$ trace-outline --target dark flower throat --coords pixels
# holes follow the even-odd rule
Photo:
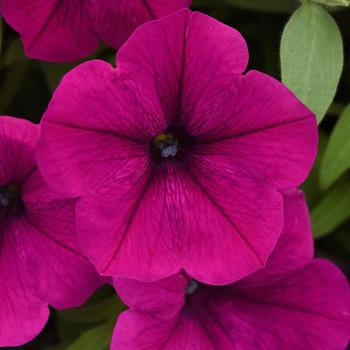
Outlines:
[[[186,154],[191,148],[194,144],[194,138],[186,134],[183,128],[177,127],[170,127],[162,133],[153,138],[151,145],[151,153],[152,157],[155,161],[160,162],[165,160],[178,159]]]
[[[14,184],[4,186],[0,186],[0,220],[8,219],[9,218],[21,214],[24,210],[24,205],[21,196],[20,187]]]

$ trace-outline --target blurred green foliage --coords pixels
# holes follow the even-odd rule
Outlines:
[[[313,170],[303,186],[312,215],[312,221],[316,243],[316,255],[330,258],[346,271],[350,271],[350,69],[350,10],[346,7],[332,7],[337,4],[347,6],[349,0],[194,0],[193,8],[202,11],[239,30],[247,40],[250,51],[249,69],[257,69],[284,81],[319,117],[319,154]],[[52,64],[29,59],[24,56],[22,46],[17,34],[8,26],[0,21],[0,115],[11,115],[25,118],[38,123],[48,104],[51,96],[64,74],[78,64]],[[78,309],[62,311],[53,311],[49,323],[38,339],[19,349],[62,350],[104,350],[108,348],[114,321],[125,307],[115,295],[111,287],[104,287],[89,300],[87,304]],[[116,52],[102,45],[93,56],[114,63]]]
[[[326,190],[336,182],[342,174],[343,175],[350,167],[350,103],[340,116],[338,121],[331,134],[327,149],[320,172],[320,185],[322,189]]]
[[[341,33],[336,23],[330,14],[324,8],[317,4],[307,2],[298,8],[291,17],[286,26],[283,33],[281,43],[281,63],[282,81],[298,96],[301,101],[312,109],[315,113],[319,122],[321,122],[334,98],[343,67],[343,47]]]

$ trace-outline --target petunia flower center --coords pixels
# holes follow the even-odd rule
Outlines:
[[[191,279],[188,283],[186,289],[186,295],[191,295],[195,293],[199,286],[199,283],[195,280]]]
[[[0,186],[0,219],[7,219],[11,217],[15,216],[21,213],[24,209],[24,205],[22,200],[19,186],[13,184],[5,186]]]
[[[153,141],[154,151],[157,152],[160,157],[165,158],[173,158],[177,156],[179,149],[179,143],[175,136],[171,133],[164,132],[157,136]]]
[[[194,138],[188,135],[182,127],[172,126],[160,134],[153,138],[151,145],[151,150],[152,158],[157,161],[162,161],[166,160],[177,159],[185,155],[191,148],[194,144]]]

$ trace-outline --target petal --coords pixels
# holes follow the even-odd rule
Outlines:
[[[165,121],[159,108],[155,105],[159,102],[150,100],[143,94],[143,99],[131,85],[119,78],[118,73],[108,64],[102,61],[92,61],[79,66],[67,74],[56,91],[43,119],[41,133],[38,145],[38,162],[44,178],[54,190],[71,195],[80,195],[87,191],[94,192],[102,187],[109,187],[131,176],[135,176],[147,166],[149,161],[149,143],[153,136],[163,131],[165,127]]]
[[[109,45],[117,49],[123,44],[138,26],[148,21],[166,16],[182,8],[190,6],[191,0],[174,0],[170,1],[166,0],[120,0],[116,2],[112,0],[105,1],[93,0],[93,7],[95,24],[98,31],[103,40]]]
[[[102,285],[103,281],[92,264],[83,256],[77,241],[75,227],[75,199],[63,199],[51,191],[44,182],[38,171],[35,171],[23,186],[23,198],[26,208],[25,216],[18,229],[18,234],[23,242],[23,253],[28,271],[36,271],[36,278],[35,285],[40,293],[42,299],[48,302],[55,308],[66,308],[77,307],[84,303],[95,290]]]
[[[178,272],[183,268],[194,278],[206,283],[224,284],[243,277],[263,266],[274,248],[283,226],[283,211],[281,195],[271,188],[263,184],[241,180],[236,182],[224,174],[217,175],[212,169],[203,175],[198,174],[194,175],[176,164],[165,164],[153,170],[147,179],[136,180],[134,185],[124,186],[118,191],[113,191],[103,194],[84,196],[77,204],[77,228],[81,246],[98,270],[104,274],[126,277],[148,282],[167,277]]]
[[[188,214],[188,226],[185,230],[189,233],[184,237],[184,264],[189,275],[203,283],[219,285],[231,283],[247,275],[264,266],[275,246],[283,228],[283,205],[281,195],[271,187],[263,183],[237,177],[233,173],[226,171],[218,171],[217,163],[210,163],[201,158],[200,163],[193,163],[187,171],[191,179],[189,191],[192,195],[191,200],[183,205]]]
[[[249,280],[265,280],[302,268],[312,260],[314,252],[313,248],[314,244],[312,235],[310,219],[305,197],[301,191],[297,190],[292,191],[284,194],[284,206],[285,222],[283,231],[279,238],[276,246],[268,260],[265,267],[248,277]]]
[[[237,350],[258,348],[264,350],[272,349],[303,350],[344,349],[350,338],[350,289],[345,277],[333,264],[322,260],[315,260],[302,269],[285,275],[273,280],[267,279],[265,283],[251,283],[246,280],[226,287],[205,286],[201,285],[193,295],[187,296],[186,305],[178,315],[166,320],[155,315],[137,310],[125,311],[118,319],[112,342],[112,349],[208,349]]]
[[[0,116],[0,186],[6,185],[13,183],[20,185],[31,173],[35,169],[36,165],[34,149],[37,141],[39,131],[39,127],[25,120],[11,117]]]
[[[167,216],[166,198],[163,194],[165,183],[153,170],[149,169],[143,174],[121,182],[118,190],[111,190],[83,196],[78,202],[76,212],[76,223],[78,236],[81,247],[85,253],[103,275],[118,276],[132,278],[149,282],[173,275],[181,269],[179,248],[172,243],[176,238],[172,225]]]
[[[190,0],[175,0],[171,2],[170,2],[166,0],[145,0],[144,2],[144,6],[149,8],[156,18],[164,17],[182,8],[186,8],[190,6],[192,1]]]
[[[0,347],[13,346],[18,346],[28,342],[39,334],[48,320],[49,313],[49,309],[46,303],[37,298],[28,282],[28,276],[25,271],[25,266],[22,257],[22,247],[15,234],[16,224],[14,224],[5,232],[0,233],[5,235],[0,238],[0,293],[1,297],[0,310]]]
[[[155,317],[165,319],[169,319],[178,313],[183,306],[184,302],[185,290],[187,286],[188,279],[181,274],[177,274],[168,278],[158,281],[150,283],[145,283],[135,280],[123,278],[114,278],[114,285],[119,297],[131,308],[146,312],[151,314]]]
[[[91,6],[89,1],[71,0],[2,0],[1,5],[1,11],[4,18],[14,29],[20,33],[25,49],[26,54],[30,57],[56,62],[74,61],[84,57],[93,52],[98,47],[99,39],[91,19]]]
[[[188,317],[180,316],[172,318],[168,321],[164,321],[136,311],[126,311],[119,316],[112,339],[111,350],[127,350],[131,349],[146,350],[211,350],[218,349],[215,343],[210,339],[210,335],[204,330],[200,326],[197,321]]]
[[[117,65],[119,70],[135,81],[146,90],[159,97],[169,123],[185,123],[193,113],[193,108],[202,103],[210,103],[216,99],[217,94],[225,94],[228,86],[232,85],[232,77],[237,74],[241,74],[246,68],[248,60],[248,51],[244,40],[240,34],[235,30],[206,15],[188,10],[182,10],[164,19],[146,24],[136,30],[130,39],[119,51],[117,57]]]
[[[290,189],[299,185],[305,180],[313,164],[317,151],[317,128],[316,119],[308,109],[298,101],[294,95],[290,92],[279,82],[261,73],[252,71],[246,75],[236,87],[237,91],[216,107],[202,119],[202,129],[195,125],[189,129],[189,133],[196,134],[201,140],[198,152],[218,161],[225,162],[226,165],[243,172],[245,176],[266,180],[281,189]]]
[[[348,283],[343,274],[332,264],[327,261],[315,260],[302,269],[279,278],[265,280],[265,283],[250,283],[248,278],[230,287],[225,287],[226,291],[219,297],[216,291],[211,291],[203,297],[201,310],[206,315],[211,314],[213,319],[209,317],[206,326],[210,329],[211,323],[217,321],[214,317],[219,315],[223,331],[212,335],[216,339],[220,349],[231,349],[254,348],[257,343],[262,350],[279,349],[292,350],[297,349],[304,350],[345,349],[350,339],[350,291]],[[225,338],[230,338],[235,347],[222,347],[219,342]]]

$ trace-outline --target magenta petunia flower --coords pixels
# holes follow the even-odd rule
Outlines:
[[[148,21],[168,15],[182,8],[190,6],[192,0],[1,0],[0,5],[1,13],[5,20],[19,33],[24,44],[26,55],[30,57],[56,62],[74,61],[84,57],[96,50],[101,40],[110,46],[118,49],[138,26]]]
[[[57,308],[67,308],[77,306],[84,302],[95,289],[101,285],[101,280],[94,268],[81,254],[76,240],[74,226],[74,199],[63,199],[48,189],[38,171],[35,156],[35,147],[39,132],[39,127],[23,120],[1,116],[0,121],[0,297],[0,347],[20,345],[30,340],[38,334],[47,321],[49,311],[47,303]]]
[[[211,284],[226,284],[243,277],[263,266],[274,248],[283,226],[283,201],[279,190],[292,188],[300,184],[308,174],[316,154],[317,130],[314,115],[279,82],[255,70],[243,75],[248,59],[247,47],[241,35],[235,30],[203,14],[182,10],[166,18],[148,23],[139,28],[119,51],[116,70],[105,62],[97,60],[82,64],[66,75],[56,91],[43,119],[41,135],[38,145],[38,160],[44,177],[53,188],[65,194],[83,196],[77,204],[77,229],[82,248],[101,273],[150,281],[170,276],[184,269],[198,280]]]
[[[330,262],[318,259],[312,260],[312,241],[307,209],[301,193],[294,192],[288,195],[285,202],[286,218],[286,225],[275,249],[264,268],[234,284],[222,287],[204,285],[181,275],[174,276],[158,282],[148,284],[126,279],[115,279],[115,286],[117,291],[131,309],[121,314],[117,322],[111,346],[112,350],[156,349],[169,350],[249,350],[253,349],[270,350],[338,350],[345,349],[350,339],[350,290],[347,280],[339,270]]]

